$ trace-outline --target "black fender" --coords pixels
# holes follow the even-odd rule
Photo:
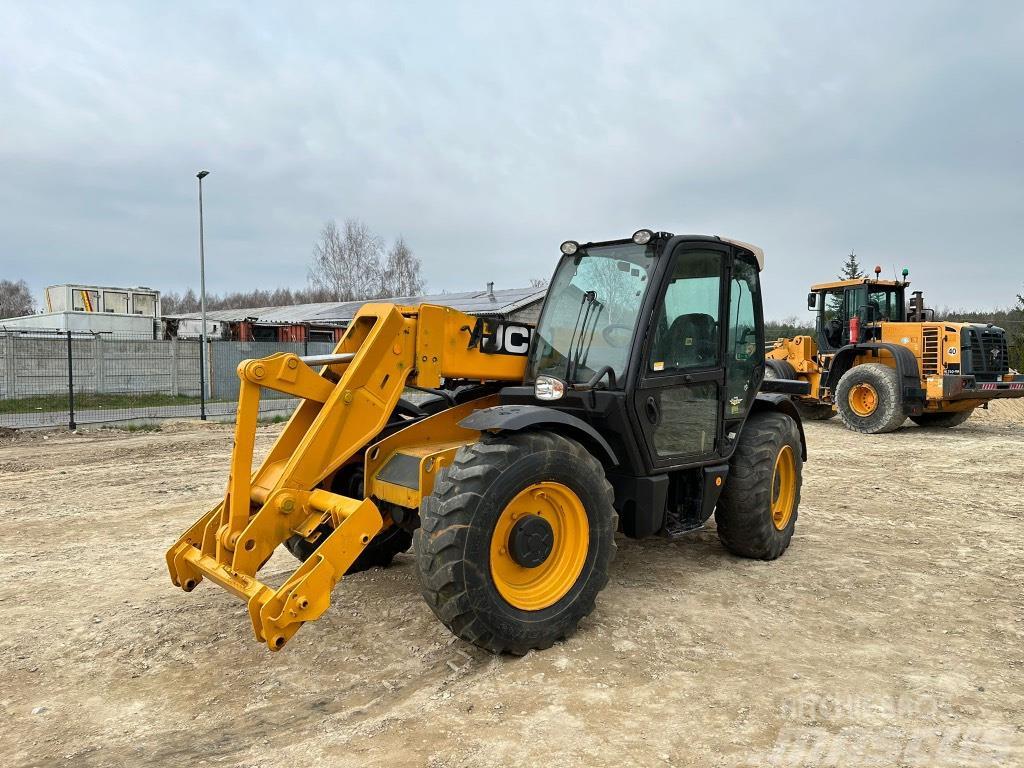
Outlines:
[[[779,393],[758,393],[752,403],[750,415],[761,412],[777,412],[782,413],[794,419],[798,427],[801,443],[801,453],[803,461],[807,461],[807,444],[802,419],[798,410],[789,396]]]
[[[532,405],[501,405],[475,411],[460,421],[458,426],[479,431],[520,431],[528,429],[536,429],[555,428],[559,433],[572,437],[582,444],[605,465],[617,466],[620,462],[606,439],[592,426],[576,416],[548,407]]]
[[[891,354],[896,364],[896,369],[901,381],[902,407],[909,416],[920,413],[926,396],[921,388],[920,373],[917,358],[911,350],[901,345],[887,342],[869,342],[846,345],[838,350],[832,360],[824,386],[834,393],[841,377],[852,367],[854,358],[867,354],[877,359],[879,351],[885,350]]]

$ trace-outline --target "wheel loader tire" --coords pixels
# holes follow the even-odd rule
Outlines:
[[[797,374],[795,368],[788,362],[783,360],[765,359],[765,379],[788,379],[792,380],[797,378]]]
[[[600,463],[581,444],[548,431],[483,435],[480,441],[459,450],[452,464],[441,469],[431,495],[423,499],[420,509],[421,526],[414,535],[416,559],[422,594],[435,615],[458,637],[492,652],[522,655],[533,649],[544,649],[574,633],[580,620],[592,612],[597,595],[608,581],[608,567],[614,556],[618,518],[612,504],[614,495]]]
[[[958,426],[964,423],[972,416],[974,409],[969,409],[964,411],[945,413],[923,413],[916,416],[912,416],[909,418],[921,427],[944,428],[949,428]]]
[[[895,369],[878,363],[856,365],[842,376],[835,391],[836,408],[844,424],[851,430],[867,434],[876,434],[894,431],[906,421],[902,400],[899,375]]]
[[[769,412],[752,415],[741,432],[739,442],[730,461],[730,469],[715,512],[719,540],[730,552],[742,557],[772,561],[783,554],[790,544],[797,521],[802,479],[802,447],[798,426],[792,418],[783,414]]]

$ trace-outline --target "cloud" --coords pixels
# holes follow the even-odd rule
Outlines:
[[[732,235],[766,248],[766,309],[772,315],[799,313],[807,283],[830,277],[850,248],[885,267],[906,265],[934,304],[1004,306],[1024,276],[1013,246],[1024,236],[1024,152],[1018,135],[1024,116],[1024,12],[1015,4],[904,3],[856,5],[649,4],[628,10],[601,3],[520,5],[491,9],[476,4],[258,5],[70,3],[9,9],[0,36],[0,99],[6,119],[0,137],[0,253],[5,277],[27,278],[37,290],[53,282],[140,283],[177,290],[197,283],[195,171],[206,167],[208,285],[215,290],[303,284],[312,241],[326,218],[360,217],[388,238],[403,234],[422,259],[433,290],[518,285],[552,270],[560,240],[620,237],[641,226]]]

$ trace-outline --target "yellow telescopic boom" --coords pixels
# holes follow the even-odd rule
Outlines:
[[[526,357],[487,348],[486,322],[446,307],[426,305],[415,308],[369,303],[356,315],[333,354],[303,358],[286,352],[238,364],[241,383],[229,480],[224,500],[194,523],[165,555],[173,584],[191,592],[205,576],[247,602],[256,637],[274,650],[282,648],[304,622],[318,618],[329,606],[331,591],[371,540],[393,522],[370,498],[352,498],[328,491],[330,478],[339,468],[372,453],[366,450],[387,424],[406,386],[439,387],[443,378],[473,381],[522,381]],[[264,387],[302,400],[258,471],[252,469],[260,395]],[[280,544],[294,535],[308,537],[323,523],[333,528],[307,560],[276,590],[260,582],[255,576]]]

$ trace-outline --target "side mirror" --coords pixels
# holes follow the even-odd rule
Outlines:
[[[818,293],[810,292],[807,297],[807,306],[809,311],[816,311],[818,308]]]

